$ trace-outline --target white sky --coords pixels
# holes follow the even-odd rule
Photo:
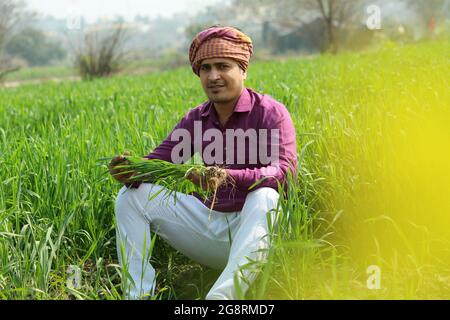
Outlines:
[[[72,14],[84,16],[90,22],[103,17],[113,17],[117,15],[121,15],[128,20],[139,14],[154,17],[158,15],[165,17],[169,17],[175,13],[183,12],[194,13],[210,5],[218,3],[221,0],[26,0],[29,9],[43,14],[50,15],[59,18],[65,18]]]

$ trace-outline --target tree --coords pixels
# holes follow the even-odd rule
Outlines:
[[[338,51],[340,41],[344,32],[351,24],[358,23],[357,19],[365,12],[364,7],[367,1],[365,0],[264,0],[235,0],[234,4],[240,12],[246,11],[249,18],[261,22],[269,22],[292,28],[303,26],[307,28],[309,23],[315,19],[320,18],[324,26],[324,35],[325,45],[320,49],[334,53]]]
[[[34,66],[39,65],[46,65],[55,60],[60,60],[66,57],[66,53],[62,47],[58,42],[50,40],[42,31],[31,28],[26,28],[13,35],[6,45],[5,48],[6,53],[11,56],[18,57],[26,61],[30,65]]]
[[[444,20],[450,9],[450,0],[429,0],[425,1],[419,0],[406,0],[406,4],[412,9],[414,10],[427,30],[426,37],[432,38],[435,34],[435,30],[436,26],[440,21]]]
[[[0,80],[8,73],[15,71],[21,67],[15,64],[13,60],[4,53],[4,48],[9,36],[11,35],[13,27],[15,26],[22,17],[24,4],[21,2],[14,0],[0,0]]]
[[[79,48],[75,50],[75,63],[79,73],[83,79],[89,79],[108,76],[115,72],[119,71],[124,57],[123,45],[126,39],[126,33],[123,24],[113,25],[109,28],[98,29],[89,31],[85,34],[84,41],[80,44]]]
[[[362,7],[362,1],[322,0],[315,0],[316,4],[315,4],[319,9],[322,18],[325,24],[327,48],[331,53],[336,53],[339,48],[340,39],[342,31],[348,28],[349,24],[355,23],[355,18]]]
[[[185,35],[189,42],[192,41],[197,34],[206,28],[211,26],[213,24],[209,23],[194,23],[189,25],[184,29],[184,31]]]

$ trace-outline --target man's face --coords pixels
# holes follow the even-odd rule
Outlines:
[[[235,60],[228,58],[214,58],[210,59],[206,59],[201,62],[200,69],[200,79],[204,90],[209,99],[213,102],[218,103],[226,103],[232,101],[241,95],[241,93],[244,86],[244,81],[246,78],[246,73],[239,66]]]

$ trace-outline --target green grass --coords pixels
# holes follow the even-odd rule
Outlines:
[[[300,168],[299,175],[289,185],[289,199],[281,201],[282,213],[270,260],[249,292],[246,298],[293,299],[377,299],[448,298],[450,293],[450,223],[448,194],[450,190],[450,140],[449,43],[431,43],[386,48],[376,52],[357,54],[352,53],[305,60],[295,59],[279,62],[263,61],[251,65],[246,85],[258,91],[270,94],[288,107],[296,127]],[[0,90],[0,299],[118,299],[122,297],[121,284],[122,273],[118,265],[115,241],[114,201],[120,187],[95,164],[97,159],[130,150],[136,155],[145,155],[161,142],[187,110],[206,100],[197,78],[188,67],[173,71],[139,76],[127,76],[87,82],[49,84]],[[156,242],[151,260],[159,275],[157,299],[202,299],[218,276],[217,272],[190,261],[161,241]],[[66,287],[68,265],[80,266],[82,273],[82,287],[76,290]],[[368,265],[378,265],[381,271],[381,289],[369,290],[366,285]]]
[[[129,58],[123,62],[121,69],[115,76],[120,76],[128,74],[141,74],[169,70],[179,67],[181,65],[188,65],[188,57],[181,57],[179,53],[173,52],[169,52],[160,57],[151,59],[139,59],[137,60]],[[14,72],[7,74],[2,80],[6,82],[19,81],[42,81],[54,79],[61,79],[78,77],[78,73],[76,69],[68,65],[55,65],[53,66],[44,66],[26,67]]]
[[[6,81],[22,81],[43,80],[55,78],[74,77],[77,75],[75,69],[65,66],[46,66],[44,67],[29,67],[21,69],[15,72],[10,73],[5,76],[3,80]]]

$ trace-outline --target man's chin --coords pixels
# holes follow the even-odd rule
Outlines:
[[[208,97],[211,102],[216,103],[225,103],[230,101],[230,99],[229,98],[218,95],[212,95]]]

